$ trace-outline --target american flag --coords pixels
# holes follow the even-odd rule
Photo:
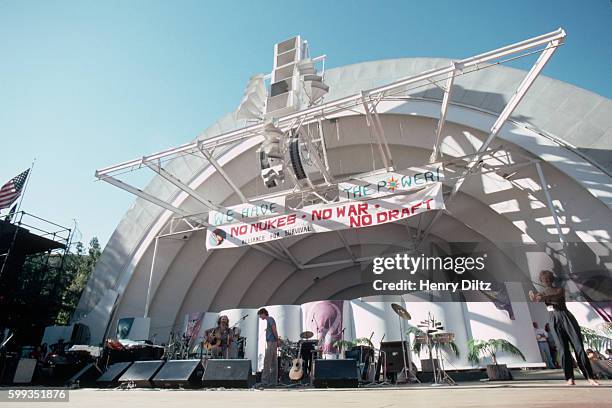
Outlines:
[[[9,208],[13,202],[17,200],[21,193],[29,173],[30,169],[28,169],[9,181],[0,188],[0,209]]]

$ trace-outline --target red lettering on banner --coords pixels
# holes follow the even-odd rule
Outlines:
[[[431,209],[430,203],[432,203],[430,202],[434,200],[431,198],[429,199],[428,199],[425,201],[426,205],[426,206],[428,210]]]
[[[416,204],[411,207],[411,210],[413,214],[415,213],[416,209],[417,209],[424,203],[420,202]]]
[[[289,225],[294,224],[296,220],[296,215],[294,214],[292,214],[287,217],[287,225]]]
[[[389,212],[389,220],[394,220],[399,218],[399,210],[395,209],[390,211]]]
[[[346,206],[341,206],[336,208],[337,216],[340,217],[344,217],[346,212]]]
[[[348,207],[348,215],[350,216],[354,216],[367,214],[368,204],[369,203],[355,203],[357,204],[353,204]]]
[[[410,216],[410,209],[408,208],[402,208],[401,213],[401,217],[406,217]]]

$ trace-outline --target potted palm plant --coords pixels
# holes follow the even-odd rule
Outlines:
[[[498,364],[497,357],[498,353],[502,352],[521,357],[525,361],[525,357],[517,347],[508,341],[503,339],[496,339],[482,340],[472,339],[468,341],[468,361],[478,365],[482,357],[490,357],[493,363],[488,365],[486,369],[489,380],[512,380],[512,376],[506,364]]]
[[[345,340],[344,339],[340,340],[336,340],[332,345],[334,348],[338,349],[339,354],[343,357],[345,357],[345,351],[348,350],[355,345],[355,342],[349,340]]]

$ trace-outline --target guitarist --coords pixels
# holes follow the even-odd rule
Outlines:
[[[265,308],[261,308],[257,313],[260,319],[266,322],[266,346],[264,358],[264,364],[262,374],[262,384],[265,386],[276,386],[278,383],[278,365],[277,350],[280,345],[280,338],[279,338],[275,319],[270,316]]]
[[[215,328],[207,330],[206,335],[206,346],[211,352],[213,358],[228,358],[228,348],[233,339],[233,333],[229,326],[229,318],[225,315],[221,315],[217,320],[217,325]]]

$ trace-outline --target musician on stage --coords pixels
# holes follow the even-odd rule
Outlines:
[[[575,352],[578,366],[584,376],[591,385],[600,385],[594,378],[591,365],[588,359],[584,348],[582,335],[580,327],[572,313],[567,309],[565,301],[565,289],[553,286],[555,275],[549,270],[540,271],[539,279],[544,288],[541,292],[536,292],[530,291],[529,296],[531,301],[540,302],[544,302],[549,312],[550,325],[554,333],[556,338],[562,366],[563,366],[567,385],[575,385],[573,367],[573,362],[570,347],[570,342]]]
[[[265,308],[261,308],[256,314],[263,320],[266,321],[266,345],[262,375],[262,384],[265,386],[275,386],[278,382],[278,367],[277,350],[280,345],[280,339],[278,335],[276,323]]]
[[[227,315],[223,315],[218,318],[216,327],[206,331],[205,335],[206,339],[206,345],[210,350],[213,358],[228,358],[228,352],[230,345],[233,340],[233,332],[229,326],[229,319]]]

